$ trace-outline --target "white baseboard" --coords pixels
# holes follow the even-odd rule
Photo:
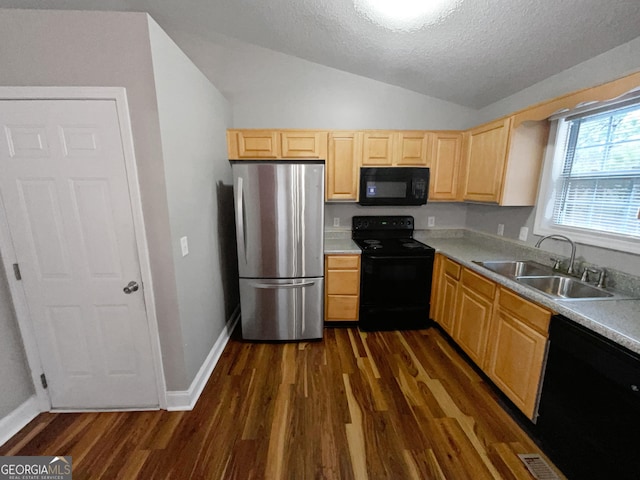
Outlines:
[[[174,411],[192,410],[200,396],[220,357],[240,317],[240,306],[238,305],[232,314],[225,327],[218,338],[191,384],[188,390],[182,391],[167,391],[167,410]]]
[[[9,440],[40,413],[37,396],[33,395],[9,414],[0,420],[0,447]]]

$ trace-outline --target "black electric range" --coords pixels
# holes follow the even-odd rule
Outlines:
[[[433,265],[435,250],[431,247],[413,239],[414,218],[410,216],[354,216],[352,222],[352,238],[362,251],[359,323],[361,330],[388,330],[426,328],[429,324],[429,311]]]

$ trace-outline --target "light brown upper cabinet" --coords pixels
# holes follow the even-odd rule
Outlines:
[[[362,151],[362,132],[346,131],[329,132],[329,145],[326,166],[326,200],[357,200],[359,175],[359,166],[361,161]]]
[[[327,131],[301,130],[228,130],[227,134],[229,159],[326,159],[327,153]]]
[[[430,136],[427,132],[421,131],[402,131],[395,133],[396,139],[395,143],[396,147],[396,151],[394,159],[394,164],[400,166],[411,166],[428,167],[429,144]]]
[[[458,187],[461,157],[462,137],[462,133],[458,132],[435,132],[431,134],[430,173],[430,188],[429,201],[452,201],[459,200],[459,191]]]
[[[280,158],[280,133],[272,130],[259,130],[243,131],[227,130],[228,148],[229,159],[243,159],[247,158],[264,159],[275,159]]]
[[[327,159],[327,132],[311,131],[281,131],[282,158],[311,159]]]
[[[495,203],[507,206],[530,206],[535,204],[537,188],[543,153],[548,133],[548,121],[528,122],[513,128],[513,117],[508,117],[465,131],[465,172],[462,198],[466,200]]]
[[[429,133],[425,131],[364,131],[362,166],[378,167],[401,166],[428,166],[429,143],[430,137]]]
[[[394,146],[396,134],[390,131],[365,131],[363,139],[363,147],[362,166],[392,166],[394,157]]]

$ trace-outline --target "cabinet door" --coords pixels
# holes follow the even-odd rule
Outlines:
[[[462,273],[461,281],[458,289],[456,301],[456,313],[453,338],[478,366],[483,367],[493,307],[493,300],[495,292],[495,283],[465,268]]]
[[[441,200],[451,201],[458,199],[458,188],[461,157],[462,133],[443,133],[439,132],[433,134],[431,153],[430,169],[430,189],[429,200]]]
[[[250,131],[240,131],[230,132],[234,137],[231,141],[235,141],[237,158],[241,159],[248,158],[262,159],[267,158],[280,158],[280,133],[270,130],[252,130]]]
[[[327,155],[327,132],[307,131],[281,131],[282,151],[282,158],[298,158],[321,159],[326,159]]]
[[[547,342],[547,336],[533,329],[517,316],[498,306],[495,313],[491,333],[491,344],[489,348],[488,359],[485,371],[495,383],[512,401],[519,408],[530,418],[534,419]]]
[[[458,280],[448,275],[443,275],[440,293],[439,310],[439,323],[442,327],[449,335],[453,336],[454,332],[456,313],[455,311],[458,291]]]
[[[463,198],[468,200],[498,203],[500,195],[503,174],[506,163],[511,117],[476,128],[469,131],[467,138],[468,143],[467,147],[466,170]]]
[[[357,200],[359,173],[359,166],[362,154],[362,132],[331,132],[329,135],[329,147],[326,168],[326,200]]]
[[[432,285],[430,303],[430,310],[429,315],[431,319],[439,323],[438,316],[440,292],[441,286],[443,283],[441,263],[442,265],[443,256],[437,253],[435,254],[432,276]]]
[[[427,132],[421,131],[396,132],[396,144],[395,165],[402,166],[409,166],[428,167],[429,144],[430,136]]]
[[[385,131],[376,132],[370,131],[364,133],[363,149],[362,166],[391,166],[393,162],[395,132]]]

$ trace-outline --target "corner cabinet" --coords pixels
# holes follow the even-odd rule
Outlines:
[[[529,418],[535,419],[548,341],[548,329],[552,312],[525,299],[508,289],[438,253],[436,260],[435,305],[432,311],[432,317],[470,357],[505,395]]]
[[[340,254],[325,255],[325,321],[337,322],[344,321],[357,321],[359,317],[360,266],[360,255]]]
[[[531,206],[535,204],[539,176],[548,133],[548,121],[522,123],[515,129],[512,117],[507,117],[466,131],[464,135],[465,151],[465,171],[462,196],[463,200],[494,203],[506,206]]]

